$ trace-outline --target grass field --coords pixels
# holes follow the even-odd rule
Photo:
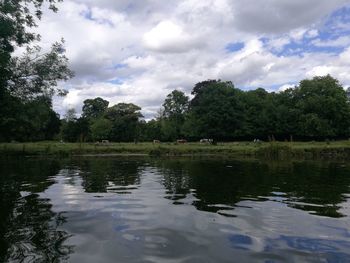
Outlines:
[[[99,145],[92,143],[64,143],[45,141],[46,142],[24,143],[0,143],[0,155],[5,156],[16,155],[14,156],[26,155],[24,156],[39,155],[43,156],[48,155],[60,156],[85,155],[100,155],[104,154],[127,155],[176,156],[190,156],[211,155],[226,156],[249,157],[276,158],[282,159],[294,157],[301,158],[350,158],[350,141],[314,142],[262,142],[258,143],[250,142],[241,142],[219,143],[216,145],[211,145],[196,143],[179,144],[169,143],[162,143],[158,144],[148,143],[114,143]]]

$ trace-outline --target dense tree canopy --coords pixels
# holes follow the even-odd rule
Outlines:
[[[171,141],[182,138],[190,140],[198,140],[202,138],[210,138],[216,140],[251,140],[255,139],[268,140],[289,140],[293,139],[310,140],[316,140],[336,138],[346,138],[350,136],[350,104],[348,95],[338,81],[330,76],[325,76],[301,81],[299,85],[281,92],[268,92],[262,88],[246,91],[239,90],[230,82],[226,82],[219,80],[210,80],[201,82],[195,85],[192,92],[193,97],[191,101],[183,92],[175,90],[166,97],[157,118],[147,122],[143,120],[139,107],[133,104],[120,103],[104,110],[92,125],[90,138],[95,140],[108,139],[114,141],[132,141],[137,140],[150,141],[154,140]],[[97,98],[89,101],[102,100]]]
[[[138,140],[139,134],[139,120],[143,117],[140,112],[141,108],[135,104],[129,103],[119,103],[107,109],[104,117],[112,122],[112,128],[111,135],[110,139],[114,141],[133,141]]]
[[[73,73],[68,67],[68,61],[64,54],[63,40],[53,44],[50,52],[44,53],[38,45],[32,46],[33,41],[39,41],[41,36],[30,31],[31,28],[36,26],[36,21],[41,18],[42,13],[41,9],[43,4],[47,1],[51,10],[56,11],[55,3],[62,1],[60,0],[4,0],[0,2],[0,140],[10,141],[11,140],[37,140],[52,139],[59,130],[58,119],[57,114],[53,112],[51,100],[54,94],[65,95],[66,91],[57,87],[59,81],[64,81],[72,77]],[[18,57],[14,56],[15,49],[21,46],[26,46],[26,52],[22,55]]]
[[[84,104],[82,110],[82,116],[91,120],[92,119],[96,119],[102,116],[108,108],[109,102],[99,97],[98,97],[94,99],[88,99],[84,101]]]
[[[243,124],[243,113],[244,107],[241,100],[242,92],[234,87],[232,83],[219,81],[213,80],[215,81],[206,81],[196,84],[192,93],[194,96],[190,103],[190,108],[189,112],[191,115],[191,120],[196,127],[195,128],[198,133],[193,137],[213,138],[217,140],[224,140],[235,137],[240,136],[240,132]],[[191,128],[188,126],[187,130]]]
[[[166,140],[175,140],[178,138],[183,137],[182,128],[185,120],[185,116],[188,110],[189,103],[189,99],[182,91],[175,90],[168,94],[163,104],[163,109],[160,116],[161,120],[162,135],[161,137]]]

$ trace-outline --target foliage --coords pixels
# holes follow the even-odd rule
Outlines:
[[[161,124],[159,120],[157,120],[153,119],[147,122],[145,121],[141,121],[140,124],[140,129],[141,131],[140,136],[140,140],[145,141],[161,140],[162,138],[162,131]]]
[[[105,114],[105,118],[112,122],[111,140],[123,142],[128,141],[133,141],[138,140],[139,134],[139,119],[143,117],[140,112],[141,108],[135,104],[129,103],[119,103],[109,108],[108,108]]]
[[[189,103],[189,99],[182,91],[175,90],[168,94],[163,104],[163,108],[161,117],[161,121],[162,139],[169,141],[172,141],[178,139],[183,136],[182,129],[185,120],[185,116],[188,110]]]
[[[112,122],[110,120],[103,118],[99,118],[94,121],[91,126],[91,131],[92,137],[94,141],[99,141],[107,139],[111,138],[110,137],[113,126]]]
[[[39,35],[33,32],[29,32],[29,28],[36,26],[36,19],[40,19],[42,14],[41,8],[44,2],[48,2],[50,5],[50,10],[57,11],[55,3],[62,1],[60,0],[2,0],[0,3],[0,72],[0,93],[2,93],[7,82],[11,74],[11,69],[9,66],[12,52],[13,53],[16,46],[20,46],[31,43],[33,41],[39,39]]]
[[[78,142],[76,141],[82,142],[87,140],[88,138],[90,128],[88,120],[84,118],[77,118],[75,109],[70,109],[66,112],[65,117],[64,121],[63,119],[62,121],[61,136],[64,141],[73,142]]]
[[[57,87],[58,81],[64,81],[72,77],[73,73],[68,67],[68,60],[64,55],[63,40],[54,44],[48,53],[43,53],[39,46],[30,46],[31,42],[40,40],[40,36],[30,31],[31,28],[36,26],[36,21],[41,18],[42,12],[42,6],[46,1],[54,12],[58,10],[54,4],[62,0],[4,0],[0,2],[0,140],[8,141],[13,140],[35,140],[52,139],[57,132],[59,125],[58,115],[52,109],[52,105],[51,101],[54,94],[65,95],[66,91]],[[26,46],[26,51],[20,58],[13,55],[14,49],[21,46]]]
[[[51,99],[46,97],[39,97],[26,103],[22,103],[19,99],[11,97],[7,100],[9,107],[8,109],[11,110],[6,117],[2,119],[1,132],[0,140],[5,141],[27,141],[48,140],[52,139],[59,132],[60,122],[58,114],[52,110]]]
[[[23,100],[27,100],[40,95],[51,97],[57,92],[61,96],[66,95],[67,91],[59,88],[55,89],[58,81],[65,81],[74,76],[73,73],[68,67],[68,59],[64,56],[63,39],[62,42],[58,42],[53,45],[49,53],[42,53],[40,46],[31,47],[27,47],[26,53],[21,57],[13,57],[11,60],[9,65],[11,69],[12,73],[7,83],[7,89],[11,95],[21,98]]]
[[[102,116],[106,111],[108,107],[109,103],[109,102],[99,97],[98,97],[94,99],[88,99],[84,101],[84,104],[82,110],[82,116],[91,120],[92,119],[96,119]]]
[[[197,83],[191,93],[195,96],[191,101],[189,110],[192,117],[192,122],[195,118],[197,125],[199,122],[200,126],[195,128],[199,131],[194,137],[199,138],[212,138],[216,140],[226,140],[238,136],[243,124],[244,108],[240,99],[242,92],[234,87],[232,83],[213,80]]]
[[[75,122],[77,119],[77,114],[75,109],[74,108],[70,108],[70,110],[69,108],[64,116],[64,120],[67,122]]]

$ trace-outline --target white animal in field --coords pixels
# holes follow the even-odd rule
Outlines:
[[[205,144],[212,144],[213,143],[213,139],[202,139],[201,138],[200,143]]]

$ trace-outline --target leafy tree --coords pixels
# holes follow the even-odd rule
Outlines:
[[[199,130],[195,138],[212,138],[216,140],[229,140],[236,136],[242,128],[243,122],[243,106],[241,100],[242,91],[235,89],[232,82],[223,82],[219,80],[210,80],[202,82],[196,84],[192,92],[194,96],[190,103],[190,112],[192,119],[196,120],[196,124],[200,126],[192,128]],[[189,130],[189,125],[187,124],[187,130]]]
[[[251,138],[255,138],[264,137],[267,133],[268,127],[271,120],[268,111],[268,105],[271,100],[272,95],[262,88],[258,88],[258,89],[245,92],[242,96],[242,101],[244,109],[243,117],[244,121],[241,130],[236,134],[240,134],[243,137],[251,139]]]
[[[181,130],[185,119],[185,115],[188,109],[189,103],[189,99],[182,91],[175,90],[168,94],[163,104],[164,109],[162,113],[161,127],[163,136],[166,140],[174,140],[182,136]]]
[[[41,9],[44,2],[48,2],[50,9],[56,12],[57,10],[55,3],[62,1],[60,0],[6,0],[0,1],[0,47],[1,45],[0,54],[0,101],[2,100],[6,89],[12,76],[14,69],[11,67],[14,63],[11,59],[16,46],[21,46],[29,44],[35,40],[39,40],[40,36],[38,34],[29,31],[31,28],[36,26],[36,21],[41,18],[42,13]]]
[[[129,103],[119,103],[107,109],[105,114],[105,118],[109,120],[113,123],[111,134],[111,139],[114,141],[130,141],[137,140],[139,136],[139,120],[143,117],[140,112],[141,108],[135,104]]]
[[[106,111],[108,107],[109,103],[108,101],[103,99],[99,97],[98,97],[94,99],[88,99],[84,101],[84,104],[82,110],[82,116],[85,118],[92,119],[96,119],[102,116]]]
[[[65,121],[68,122],[75,122],[77,120],[77,116],[76,111],[74,108],[70,108],[70,110],[69,108],[64,116]]]
[[[60,130],[61,123],[59,115],[50,108],[49,112],[48,110],[49,116],[49,117],[48,121],[44,130],[45,134],[45,140],[53,140],[55,136],[55,135],[59,134]]]
[[[169,94],[168,94],[163,104],[164,109],[163,114],[166,117],[181,117],[187,112],[189,103],[189,99],[182,91],[174,90]]]
[[[91,131],[93,140],[98,141],[103,140],[110,139],[111,133],[113,127],[113,123],[109,120],[104,118],[100,118],[95,120],[94,120],[91,126]]]
[[[298,135],[304,137],[344,137],[349,135],[350,117],[350,107],[345,89],[340,85],[339,81],[329,75],[321,77],[315,77],[309,80],[308,79],[300,81],[300,85],[293,90],[293,94],[295,102],[295,107],[300,113],[298,121],[299,131]]]
[[[58,42],[53,45],[49,53],[42,53],[40,46],[28,47],[26,53],[21,57],[13,57],[10,61],[11,75],[8,80],[7,85],[7,89],[11,95],[21,98],[22,101],[32,99],[39,95],[44,95],[48,97],[52,97],[56,93],[61,96],[66,95],[67,91],[56,87],[58,81],[65,81],[74,76],[73,73],[68,67],[68,59],[64,56],[63,39],[62,42]]]
[[[48,53],[42,53],[38,46],[30,47],[31,42],[41,39],[39,35],[29,30],[36,25],[36,21],[41,18],[42,13],[41,9],[44,2],[49,3],[49,8],[57,12],[55,4],[62,0],[4,0],[0,2],[0,120],[0,140],[11,140],[15,138],[23,140],[36,139],[41,136],[32,136],[29,131],[23,132],[24,129],[30,129],[33,131],[42,131],[43,127],[42,122],[35,121],[39,116],[43,116],[42,111],[37,115],[32,116],[31,106],[39,104],[43,107],[41,102],[39,103],[40,98],[44,97],[50,101],[50,107],[47,111],[54,121],[55,117],[52,111],[51,98],[53,94],[63,95],[67,92],[57,87],[57,81],[67,80],[73,76],[73,72],[68,69],[68,61],[64,54],[63,41],[54,44]],[[19,46],[26,46],[26,52],[20,57],[13,56],[14,49]],[[32,125],[27,124],[27,120],[32,120]],[[20,134],[25,137],[20,139]],[[57,118],[55,121],[57,125]],[[35,124],[39,126],[32,126]]]
[[[82,142],[86,141],[88,139],[90,127],[89,121],[85,118],[82,117],[78,118],[77,117],[75,109],[71,108],[73,109],[68,109],[62,121],[62,127],[61,131],[62,139],[69,142],[78,142],[76,141]]]
[[[3,124],[6,129],[2,130],[0,140],[11,141],[11,140],[20,141],[29,141],[48,140],[53,138],[59,132],[60,126],[59,115],[52,110],[51,99],[46,97],[41,96],[24,104],[18,99],[13,99],[13,104],[10,109],[14,111],[2,120],[6,121]]]
[[[3,94],[7,82],[11,73],[11,69],[9,66],[11,58],[11,54],[13,53],[16,46],[20,46],[31,43],[33,41],[39,39],[39,35],[33,32],[30,32],[29,29],[36,26],[36,20],[41,18],[42,13],[41,8],[44,2],[48,2],[50,4],[49,8],[56,12],[57,10],[55,3],[62,1],[60,0],[7,0],[2,0],[0,3],[0,76],[0,94]]]
[[[162,139],[161,124],[159,120],[153,119],[147,122],[143,121],[142,121],[139,123],[141,131],[140,138],[141,140],[146,141],[160,140]]]

